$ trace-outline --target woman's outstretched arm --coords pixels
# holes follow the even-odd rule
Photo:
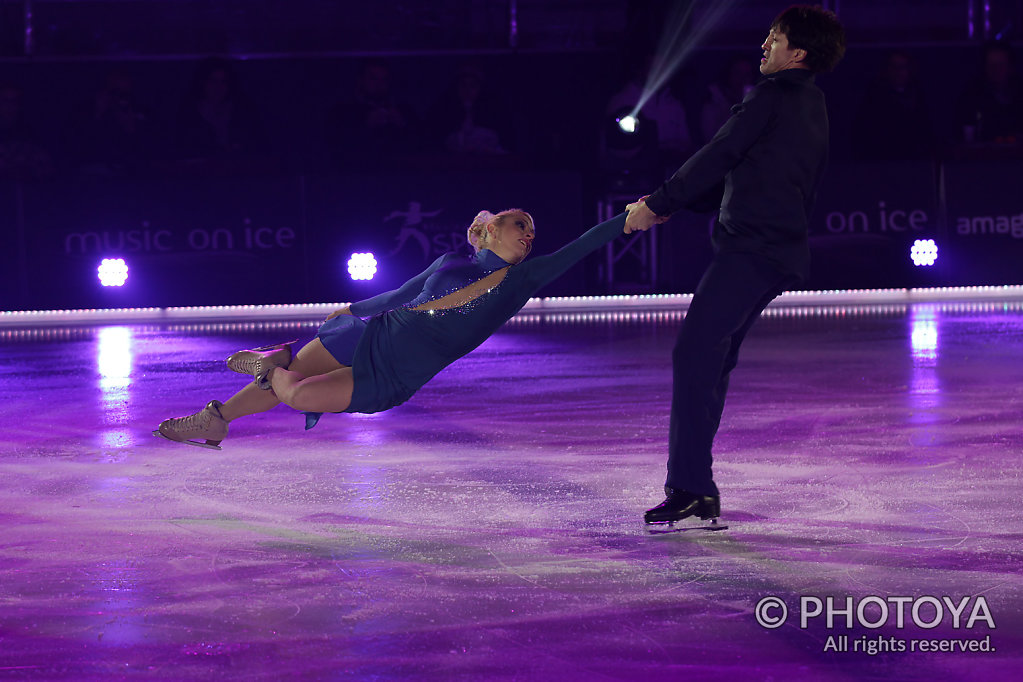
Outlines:
[[[534,290],[538,290],[561,275],[570,267],[592,252],[611,241],[623,232],[627,214],[623,213],[595,226],[579,237],[554,253],[527,260],[517,267],[527,270],[526,279]]]
[[[358,302],[352,303],[348,308],[351,314],[361,317],[369,317],[385,311],[391,310],[411,301],[421,292],[426,281],[452,254],[444,254],[432,263],[426,270],[414,277],[398,288]]]

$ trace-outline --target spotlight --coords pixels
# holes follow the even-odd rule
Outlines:
[[[616,117],[616,122],[621,131],[629,135],[636,133],[639,127],[639,121],[637,117],[631,114],[628,114],[620,117]]]
[[[102,286],[112,286],[119,287],[124,285],[128,276],[128,267],[125,261],[120,258],[104,258],[97,270],[98,277]]]
[[[910,256],[915,266],[930,266],[934,264],[938,257],[938,247],[933,239],[918,239],[912,244]]]
[[[353,253],[348,260],[347,267],[349,274],[353,280],[372,280],[377,271],[377,262],[373,253]]]
[[[635,162],[637,155],[655,153],[657,146],[657,125],[632,107],[624,107],[608,114],[604,120],[602,137],[610,158],[619,163],[623,161]]]

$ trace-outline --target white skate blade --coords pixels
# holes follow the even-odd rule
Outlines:
[[[180,441],[169,438],[158,430],[153,430],[153,435],[175,443],[181,443],[220,451],[222,448],[218,445],[213,445],[208,443],[189,440],[182,440]]]
[[[653,534],[659,534],[698,531],[705,531],[710,532],[726,530],[730,526],[719,523],[718,518],[707,520],[697,520],[697,523],[688,525],[676,525],[688,520],[688,519],[677,521],[664,522],[655,524],[647,524],[648,533]]]
[[[231,366],[231,362],[234,357],[242,353],[252,352],[259,353],[277,350],[285,348],[289,348],[298,343],[298,339],[287,342],[237,351],[226,358],[225,362],[230,370],[242,374],[251,375],[249,371]],[[291,351],[291,359],[294,359],[295,353]]]
[[[290,341],[266,346],[251,349],[247,349],[258,352],[263,352],[277,349],[292,345],[298,343],[298,339]]]

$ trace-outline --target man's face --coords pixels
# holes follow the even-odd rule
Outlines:
[[[0,88],[0,127],[5,128],[13,127],[17,123],[20,116],[21,108],[21,95],[19,90],[10,87]]]
[[[996,86],[1004,86],[1008,84],[1011,79],[1012,71],[1010,57],[1009,53],[1001,50],[991,50],[986,56],[985,70],[988,82]]]
[[[362,87],[365,94],[372,99],[384,99],[389,93],[389,72],[386,67],[375,65],[370,65],[364,72],[362,78]]]
[[[889,59],[887,72],[888,80],[891,86],[897,90],[903,90],[908,86],[911,79],[912,72],[909,60],[904,55],[895,54]]]
[[[791,47],[785,34],[776,29],[772,28],[762,47],[763,55],[760,65],[760,71],[763,75],[767,75],[791,68],[806,68],[802,62],[805,52]]]

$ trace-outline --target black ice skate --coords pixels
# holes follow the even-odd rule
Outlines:
[[[720,497],[699,495],[665,486],[666,499],[660,504],[645,512],[644,520],[647,525],[667,525],[668,529],[648,529],[652,533],[661,533],[691,530],[708,530],[712,531],[728,529],[727,525],[718,524],[720,513]],[[674,524],[678,521],[693,517],[710,522],[674,528]]]

